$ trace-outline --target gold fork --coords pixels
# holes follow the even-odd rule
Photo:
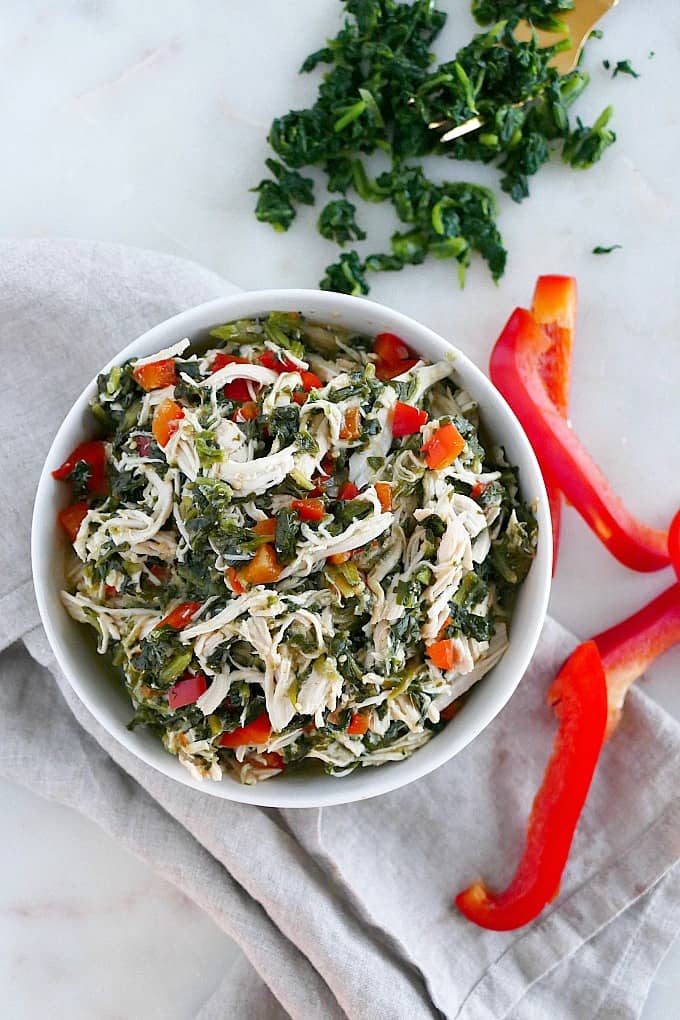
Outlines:
[[[533,28],[528,22],[519,22],[514,33],[516,39],[521,42],[529,42],[534,31],[541,47],[551,46],[566,39],[570,40],[571,44],[569,48],[556,53],[549,63],[562,75],[567,74],[575,68],[585,43],[596,24],[610,9],[617,5],[618,0],[575,0],[574,9],[560,13],[560,19],[568,30],[555,33]],[[480,117],[476,116],[460,124],[454,125],[448,120],[431,121],[427,127],[441,133],[440,142],[448,142],[482,128],[484,122]]]

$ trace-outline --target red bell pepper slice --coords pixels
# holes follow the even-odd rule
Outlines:
[[[322,499],[318,498],[303,498],[301,499],[294,499],[291,504],[291,508],[295,511],[301,520],[309,522],[318,522],[322,520],[326,513],[325,507]]]
[[[207,681],[205,675],[201,672],[194,675],[187,673],[168,690],[168,702],[169,706],[173,711],[186,706],[190,704],[194,704],[198,699],[207,689]]]
[[[267,742],[272,732],[270,720],[265,711],[244,727],[239,727],[232,731],[221,735],[218,741],[219,746],[231,748],[237,748],[243,746],[263,744]]]
[[[428,646],[426,650],[428,656],[435,666],[445,672],[453,668],[458,660],[458,653],[455,643],[450,639],[442,639]]]
[[[452,465],[465,447],[465,441],[453,424],[449,423],[437,429],[429,440],[423,446],[421,451],[424,455],[428,467],[433,470],[443,469]]]
[[[374,487],[383,513],[390,512],[392,509],[393,504],[392,495],[392,488],[389,483],[375,482]]]
[[[187,601],[177,606],[156,625],[156,629],[164,626],[179,630],[183,629],[186,626],[201,607],[201,603],[197,602]]]
[[[97,496],[107,495],[108,491],[106,464],[106,449],[103,441],[89,441],[80,444],[74,449],[61,466],[52,472],[52,477],[61,481],[65,481],[79,462],[85,462],[90,469],[90,473],[87,483],[87,489],[90,495]]]
[[[267,584],[277,581],[283,571],[283,567],[278,561],[274,547],[269,544],[264,544],[257,549],[254,558],[239,572],[240,580],[252,585]]]
[[[539,277],[535,288],[532,305],[532,314],[548,338],[549,344],[539,362],[539,369],[548,394],[555,406],[565,419],[567,419],[573,343],[577,303],[577,288],[574,277],[547,275]],[[563,496],[550,472],[544,470],[544,476],[553,531],[553,577],[556,570],[560,539]]]
[[[640,571],[653,571],[669,564],[666,533],[646,526],[637,520],[612,491],[605,477],[593,461],[549,397],[537,366],[548,344],[548,338],[527,310],[515,309],[492,352],[490,367],[492,380],[511,406],[522,424],[543,469],[551,475],[566,497],[612,554],[625,565]]]
[[[350,407],[345,413],[343,425],[339,432],[339,438],[344,440],[353,441],[361,437],[361,413],[359,407]]]
[[[394,408],[392,420],[392,430],[393,436],[399,438],[415,434],[419,432],[421,428],[428,420],[428,412],[411,405],[397,401]]]
[[[71,542],[75,542],[81,525],[89,509],[89,505],[85,502],[77,502],[66,507],[59,512],[58,517],[58,521],[67,534]]]
[[[674,517],[669,528],[668,541],[669,554],[678,580],[680,580],[680,510]]]
[[[658,656],[680,641],[680,583],[676,583],[635,614],[592,638],[600,652],[606,675],[609,707],[607,727],[607,736],[611,735],[617,726],[626,694],[631,684],[641,676]]]
[[[222,352],[218,352],[212,361],[210,367],[211,374],[213,374],[225,367],[231,364],[249,364],[248,359]]]
[[[597,647],[594,642],[586,642],[578,647],[559,672],[548,693],[548,701],[559,721],[553,752],[547,766],[543,781],[534,801],[528,827],[525,850],[514,877],[508,887],[501,893],[492,893],[480,879],[456,896],[456,904],[467,918],[484,928],[501,931],[518,928],[532,921],[557,893],[578,820],[589,789],[602,744],[607,716],[607,697],[605,677]]]
[[[146,391],[177,385],[178,381],[174,357],[135,367],[132,373],[136,382]]]

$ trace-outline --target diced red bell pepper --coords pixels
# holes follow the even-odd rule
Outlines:
[[[625,565],[640,571],[652,571],[668,565],[667,533],[650,528],[638,521],[612,491],[605,477],[592,460],[548,395],[539,370],[540,359],[548,344],[546,335],[527,310],[516,308],[495,346],[491,358],[491,378],[513,409],[525,429],[543,470],[551,475],[565,496],[612,554]]]
[[[434,664],[436,666],[443,671],[451,670],[455,665],[458,660],[458,654],[456,646],[453,640],[449,639],[442,639],[428,646],[426,650],[428,656]]]
[[[164,626],[179,630],[183,629],[186,626],[201,607],[201,603],[197,602],[187,601],[177,606],[156,625],[156,629]]]
[[[252,403],[251,391],[250,386],[256,391],[260,389],[259,385],[245,379],[234,379],[225,385],[223,389],[224,396],[237,403]]]
[[[394,408],[392,423],[392,432],[394,437],[398,438],[418,433],[423,425],[428,421],[428,412],[411,405],[397,401]]]
[[[271,769],[282,770],[286,767],[284,758],[278,752],[264,752],[260,755],[265,761],[267,767]]]
[[[169,706],[173,711],[186,706],[190,704],[194,704],[198,699],[207,689],[207,681],[205,675],[201,672],[194,674],[187,673],[168,690],[168,702]]]
[[[166,398],[157,406],[152,423],[152,432],[159,445],[164,447],[179,427],[179,421],[185,416],[185,411],[176,401]]]
[[[378,379],[387,380],[394,378],[416,365],[418,359],[413,357],[413,353],[401,338],[392,333],[381,333],[376,336],[374,344],[374,350],[377,356],[376,367],[376,375]]]
[[[347,481],[341,485],[338,491],[338,499],[345,501],[355,499],[359,494],[359,490],[355,484],[349,481]]]
[[[453,424],[449,423],[436,430],[428,442],[424,444],[421,450],[428,466],[431,470],[443,469],[452,465],[458,456],[462,453],[465,446],[465,441]]]
[[[361,435],[361,413],[359,407],[350,407],[346,412],[344,418],[344,423],[339,433],[340,439],[351,441],[358,439]]]
[[[135,380],[145,391],[149,391],[170,386],[176,386],[178,379],[174,357],[135,367],[132,373]]]
[[[242,584],[236,569],[232,566],[227,569],[226,575],[228,583],[231,589],[236,595],[240,595],[244,593],[245,589]]]
[[[259,745],[266,743],[271,735],[272,730],[270,720],[265,711],[244,727],[239,727],[229,733],[224,733],[219,737],[218,744],[223,747],[232,748],[237,748],[242,746]]]
[[[577,304],[577,291],[576,280],[572,277],[550,275],[539,277],[534,292],[532,307],[532,314],[548,338],[548,344],[539,362],[539,369],[549,397],[563,417],[567,419],[573,344]],[[553,577],[556,570],[560,537],[563,496],[550,472],[543,470],[553,531]]]
[[[383,514],[392,510],[392,488],[389,483],[376,482],[374,486]]]
[[[280,359],[275,352],[270,350],[267,350],[257,356],[257,360],[262,366],[280,374],[287,372],[293,372],[300,371],[299,365],[284,356]]]
[[[277,523],[275,518],[266,518],[257,522],[252,529],[255,534],[260,537],[266,537],[269,541],[273,541],[275,537]]]
[[[210,372],[213,374],[230,364],[249,364],[248,359],[223,352],[218,352],[215,356],[210,366]]]
[[[269,544],[264,544],[257,549],[254,557],[240,572],[240,579],[250,585],[274,583],[281,575],[283,567],[278,560],[273,546]]]
[[[480,879],[455,897],[457,906],[468,919],[484,928],[501,931],[519,928],[533,920],[557,893],[578,820],[589,789],[602,745],[607,715],[607,695],[605,677],[597,646],[591,641],[580,645],[562,667],[548,693],[548,701],[559,721],[553,752],[546,769],[543,781],[534,801],[529,822],[524,853],[511,884],[501,893],[492,893]]]
[[[258,405],[253,401],[247,401],[236,409],[233,415],[233,421],[237,423],[254,420],[258,415]]]
[[[309,522],[318,522],[322,520],[326,513],[325,506],[322,499],[316,498],[303,498],[301,499],[294,499],[291,504],[291,508],[295,511],[301,520]]]
[[[89,441],[78,445],[60,467],[52,472],[52,477],[61,481],[66,480],[79,462],[85,462],[91,471],[86,485],[89,493],[94,496],[107,495],[108,489],[106,455],[106,449],[103,441]]]
[[[608,694],[608,710],[607,737],[612,734],[619,721],[625,697],[630,686],[645,672],[658,656],[680,641],[680,583],[676,583],[635,614],[592,638],[600,652],[606,675]]]
[[[365,734],[369,727],[369,716],[366,714],[358,713],[354,713],[351,718],[347,731],[348,734],[354,736],[360,736]]]
[[[379,360],[392,364],[413,358],[413,353],[402,339],[395,334],[388,332],[378,334],[375,338],[374,350]]]
[[[301,377],[303,389],[308,392],[313,389],[319,389],[323,387],[323,382],[316,374],[310,371],[298,370]]]
[[[59,512],[58,517],[58,521],[67,534],[71,542],[75,542],[81,525],[89,509],[89,505],[85,502],[77,502],[66,507]]]

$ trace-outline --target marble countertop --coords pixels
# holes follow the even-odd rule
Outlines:
[[[259,1],[145,4],[127,0],[5,0],[0,48],[6,87],[0,93],[6,152],[0,166],[4,235],[65,236],[120,241],[197,260],[244,288],[316,285],[336,249],[314,232],[315,210],[305,209],[287,236],[254,222],[251,188],[263,175],[267,127],[273,116],[309,102],[314,83],[293,73],[305,55],[337,30],[341,8],[337,0]],[[643,5],[623,0],[604,22],[605,38],[592,44],[587,62],[594,83],[580,105],[585,119],[613,102],[618,142],[594,170],[577,174],[554,162],[538,176],[528,203],[518,206],[503,198],[499,224],[510,252],[507,274],[495,288],[482,264],[473,265],[462,293],[450,264],[438,263],[376,278],[371,296],[419,319],[461,346],[479,365],[486,365],[491,344],[512,307],[529,301],[535,277],[542,272],[574,273],[580,282],[580,305],[572,400],[572,421],[618,490],[649,524],[666,525],[678,503],[677,385],[680,356],[676,335],[680,312],[680,204],[677,196],[680,6],[665,0],[662,17],[649,18]],[[48,1008],[54,1020],[118,1020],[141,1016],[174,1020],[193,1016],[239,952],[197,908],[70,809],[41,801],[18,786],[0,786],[0,859],[0,986],[16,1020],[35,1020]],[[569,508],[550,611],[580,635],[596,632],[637,608],[669,583],[666,575],[636,575],[614,563]],[[673,1016],[680,998],[680,945],[676,943],[659,972],[643,1015],[650,1020]],[[680,718],[679,648],[652,668],[644,689]],[[470,36],[472,25],[465,0],[440,0],[453,15],[437,49],[443,55]],[[363,219],[380,246],[392,230],[387,210],[373,206]],[[611,77],[601,62],[629,57],[641,78]],[[594,256],[594,245],[622,244],[609,256]],[[179,933],[161,947],[156,932],[167,928]],[[464,171],[453,163],[444,167],[453,176]],[[488,169],[476,179],[492,182]]]

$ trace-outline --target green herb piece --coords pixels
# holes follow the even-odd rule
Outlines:
[[[89,492],[89,482],[92,472],[91,466],[86,461],[77,461],[66,480],[72,483],[72,498],[74,502],[82,499],[88,496]]]
[[[318,223],[318,229],[322,236],[337,243],[341,246],[353,240],[363,240],[366,236],[365,232],[358,227],[355,219],[356,207],[346,199],[330,201],[321,212]]]
[[[559,13],[574,9],[574,0],[472,0],[472,14],[480,25],[488,25],[503,20],[526,20],[532,22],[535,27],[554,32],[566,31],[566,24],[558,17]]]
[[[259,193],[255,211],[256,218],[263,222],[269,222],[277,231],[286,231],[295,217],[296,212],[294,203],[314,204],[313,180],[304,177],[295,170],[289,170],[276,160],[267,159],[265,163],[276,179],[265,179],[256,187],[250,190]]]
[[[617,249],[621,249],[622,245],[618,244],[614,244],[610,246],[597,246],[592,249],[592,254],[599,255],[609,254],[610,253]]]
[[[322,290],[334,291],[354,295],[369,293],[369,288],[364,275],[364,268],[356,251],[352,251],[340,255],[339,261],[326,267],[325,275],[319,285]]]
[[[617,62],[612,73],[612,78],[615,78],[617,75],[622,74],[630,76],[634,78],[639,78],[640,74],[634,70],[629,59],[625,59]]]
[[[616,139],[616,134],[607,127],[614,109],[609,105],[591,127],[584,126],[577,118],[577,128],[567,136],[565,140],[562,155],[564,161],[576,169],[587,169],[600,159],[603,153]]]
[[[285,563],[291,562],[295,557],[297,543],[300,533],[301,523],[298,516],[294,511],[284,508],[276,514],[275,548],[279,559]]]

